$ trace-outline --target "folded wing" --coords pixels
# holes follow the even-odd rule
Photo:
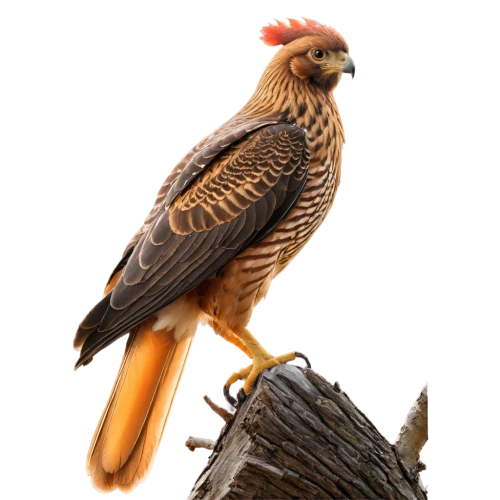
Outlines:
[[[294,207],[307,179],[309,152],[305,130],[288,123],[277,123],[249,132],[230,143],[215,156],[205,152],[206,164],[201,163],[183,171],[161,205],[149,225],[118,270],[121,274],[114,287],[90,312],[80,326],[75,338],[75,348],[82,350],[76,368],[89,362],[95,354],[157,311],[197,286],[223,266],[237,254],[267,236]]]

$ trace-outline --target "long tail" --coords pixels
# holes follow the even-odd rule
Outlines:
[[[196,326],[194,325],[180,340],[176,340],[173,329],[166,329],[155,332],[151,329],[156,319],[150,319],[139,326],[130,336],[119,372],[109,399],[94,434],[87,458],[87,473],[91,476],[94,487],[103,492],[109,492],[117,488],[124,492],[129,492],[145,479],[152,466],[191,345]]]

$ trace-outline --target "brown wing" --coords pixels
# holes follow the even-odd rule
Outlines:
[[[185,171],[178,177],[176,194],[170,191],[155,218],[138,241],[123,267],[120,278],[111,292],[99,302],[83,321],[75,337],[75,347],[82,350],[76,367],[89,362],[95,354],[155,312],[194,288],[217,271],[237,254],[269,234],[294,206],[306,182],[309,154],[305,130],[288,123],[280,123],[262,128],[246,135],[223,152],[193,175],[194,181],[185,175]]]
[[[243,137],[260,128],[278,123],[278,120],[264,120],[245,122],[238,120],[236,116],[203,140],[187,153],[167,178],[158,192],[156,201],[150,213],[142,226],[127,245],[121,260],[112,273],[108,282],[125,266],[135,246],[141,237],[156,220],[161,210],[170,205],[171,201],[176,197],[200,175],[208,164],[223,151]]]

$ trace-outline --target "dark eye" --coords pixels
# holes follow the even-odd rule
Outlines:
[[[325,50],[319,49],[313,49],[311,52],[313,59],[317,61],[321,61],[325,59],[327,55],[327,53]]]

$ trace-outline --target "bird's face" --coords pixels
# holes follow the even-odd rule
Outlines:
[[[291,43],[286,48],[288,53],[290,70],[297,78],[307,81],[314,85],[318,86],[329,92],[333,90],[340,80],[342,73],[350,73],[354,78],[355,68],[354,61],[346,51],[336,48],[329,47],[328,41],[321,38],[323,37],[307,37]]]

